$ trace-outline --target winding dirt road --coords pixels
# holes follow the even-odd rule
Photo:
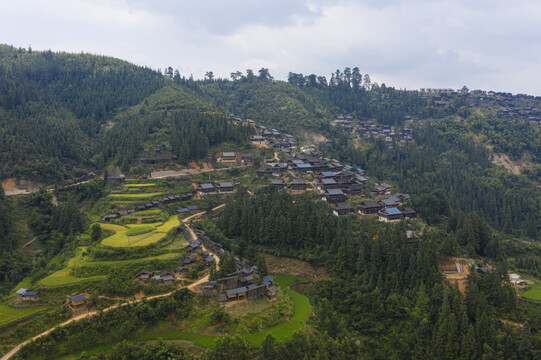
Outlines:
[[[56,329],[67,325],[71,323],[88,317],[92,317],[98,314],[98,311],[94,310],[74,317],[43,332],[17,345],[7,353],[0,358],[0,360],[6,360],[12,357],[24,346],[30,342],[46,335]],[[175,291],[135,300],[132,301],[128,300],[124,303],[116,304],[110,307],[103,309],[102,312],[106,312],[117,308],[123,306],[145,300],[169,296]],[[186,228],[190,234],[190,237],[193,242],[197,237],[194,231],[186,223],[191,219],[205,214],[205,212],[200,212],[182,220],[182,222],[186,224]],[[206,276],[187,286],[188,289],[193,291],[198,286],[209,281],[209,275]],[[219,258],[213,253],[210,255],[215,259],[216,267],[219,270]],[[225,203],[212,209],[214,211],[225,206]],[[207,249],[202,245],[202,250],[207,251]]]

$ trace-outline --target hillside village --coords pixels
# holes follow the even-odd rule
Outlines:
[[[385,182],[376,182],[363,170],[326,157],[324,151],[327,141],[317,144],[322,150],[316,150],[311,146],[300,148],[293,136],[232,116],[230,120],[235,125],[253,127],[257,133],[250,138],[251,150],[230,147],[218,152],[211,161],[215,165],[207,170],[186,168],[155,168],[171,162],[172,158],[167,149],[144,150],[140,158],[133,160],[134,166],[149,166],[149,173],[133,179],[123,174],[117,165],[105,179],[112,192],[109,196],[113,206],[94,223],[112,234],[102,238],[101,249],[135,249],[149,247],[141,261],[135,260],[129,268],[131,272],[128,282],[146,296],[161,297],[183,288],[193,290],[199,297],[208,299],[213,306],[227,308],[253,303],[270,305],[284,302],[284,289],[275,283],[274,274],[261,273],[254,261],[236,256],[197,227],[197,219],[218,217],[225,202],[238,191],[246,191],[252,195],[254,189],[264,187],[289,192],[293,195],[310,194],[327,204],[330,212],[336,217],[351,216],[388,223],[407,222],[406,237],[410,239],[421,233],[424,225],[413,207],[410,195]],[[74,319],[85,314],[94,315],[99,301],[110,301],[107,295],[97,295],[91,288],[85,288],[86,281],[102,281],[106,278],[100,274],[78,278],[81,272],[77,269],[99,261],[86,253],[86,247],[81,247],[80,259],[61,271],[72,278],[58,285],[51,280],[55,273],[39,282],[36,288],[19,287],[12,303],[27,306],[41,306],[49,302],[63,300],[64,307]],[[412,130],[408,128],[397,129],[370,121],[357,122],[349,116],[337,116],[331,124],[366,141],[383,138],[389,151],[394,147],[414,140]],[[487,265],[469,260],[459,260],[441,267],[441,275],[463,291],[469,271],[465,272],[464,267],[470,267],[482,277],[491,270]],[[235,271],[217,274],[223,261],[232,257]],[[524,287],[524,280],[516,273],[508,275],[515,286]],[[103,175],[94,172],[80,179],[86,181]],[[120,301],[137,302],[145,298],[140,295],[134,299]],[[107,303],[106,311],[120,305],[114,303]],[[149,260],[155,252],[162,261]],[[80,282],[79,291],[73,291],[71,286]],[[54,287],[54,297],[49,294]]]

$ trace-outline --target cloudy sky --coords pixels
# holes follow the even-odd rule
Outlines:
[[[448,0],[352,0],[348,1],[314,0],[116,0],[0,0],[0,43],[42,50],[81,52],[109,55],[154,68],[174,67],[180,70],[181,74],[200,78],[209,70],[219,77],[227,77],[233,71],[266,67],[276,79],[286,79],[289,71],[327,76],[337,69],[358,66],[363,74],[368,73],[374,81],[399,88],[416,89],[422,87],[469,88],[541,95],[541,0]]]

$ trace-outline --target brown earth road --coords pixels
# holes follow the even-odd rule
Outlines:
[[[62,323],[31,338],[16,346],[0,358],[0,360],[5,360],[9,359],[13,356],[24,346],[30,342],[46,335],[57,328],[65,326],[73,322],[89,317],[93,317],[99,313],[98,311],[90,311],[90,312],[76,316]],[[130,301],[128,299],[125,303],[117,304],[102,310],[103,313],[119,307],[145,300],[169,296],[175,291],[167,293]],[[188,289],[193,291],[193,289],[209,280],[209,275],[206,276],[187,286]],[[191,239],[196,239],[197,237],[193,229],[186,225],[186,227],[190,234]],[[205,212],[201,212],[181,220],[185,223],[192,218],[205,214]],[[217,269],[219,269],[219,258],[214,253],[210,253],[215,260]],[[212,209],[213,211],[225,206],[225,203]],[[207,250],[203,245],[202,248],[205,252]]]

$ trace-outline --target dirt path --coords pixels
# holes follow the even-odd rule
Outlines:
[[[21,248],[22,249],[29,245],[30,244],[35,240],[36,240],[37,237],[34,237],[33,239],[24,244]]]
[[[90,312],[76,316],[39,334],[28,340],[16,346],[3,356],[0,359],[1,360],[5,360],[9,359],[13,356],[24,346],[30,342],[47,335],[52,331],[56,329],[67,325],[71,323],[88,317],[92,317],[99,313],[97,311],[90,311]],[[134,301],[127,300],[123,303],[114,305],[102,310],[103,313],[119,307],[145,300],[169,296],[173,294],[175,291],[163,294],[156,295],[140,299],[132,300]],[[209,275],[207,275],[202,278],[187,286],[188,289],[193,291],[196,287],[209,281]],[[192,239],[196,239],[197,237],[193,229],[186,225],[186,227],[189,232]],[[217,255],[213,253],[210,254],[215,260],[217,270],[219,270],[219,259]],[[185,219],[181,222],[185,223],[192,218],[206,213],[204,212],[200,212]],[[225,206],[225,203],[212,209],[213,211]],[[207,249],[202,245],[202,250],[207,251]]]

